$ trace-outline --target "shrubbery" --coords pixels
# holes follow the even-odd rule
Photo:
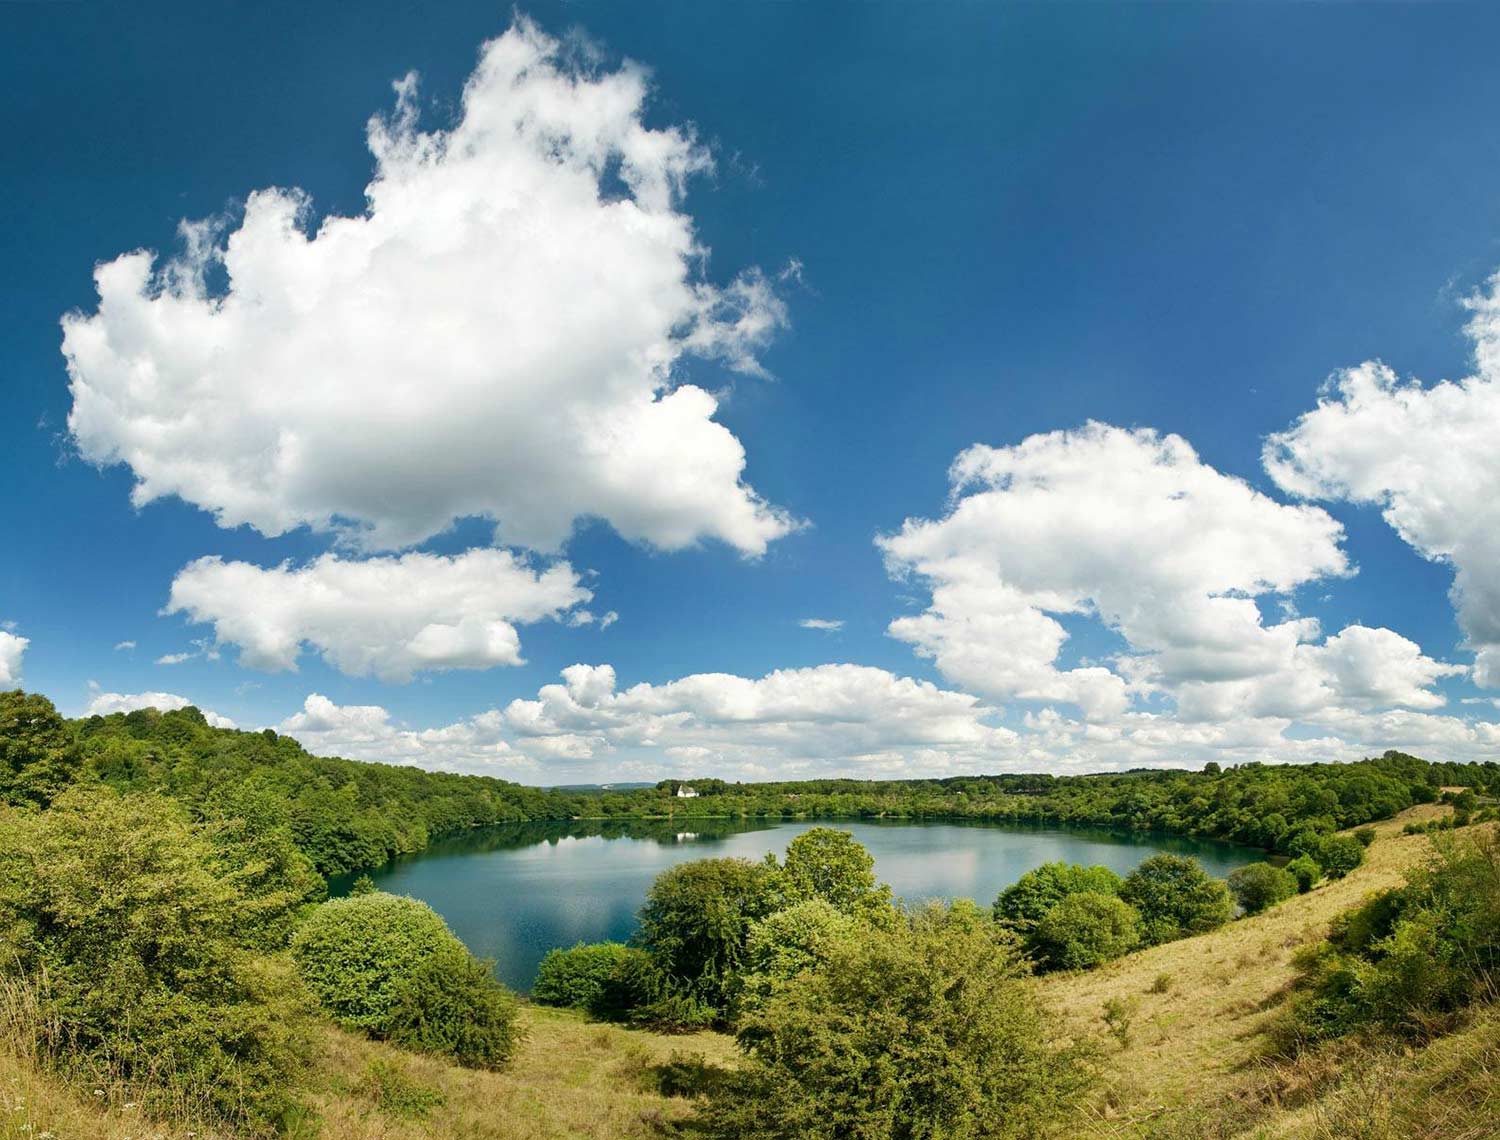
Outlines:
[[[193,824],[180,805],[153,795],[121,796],[104,789],[79,789],[63,792],[44,813],[0,810],[0,949],[17,984],[30,994],[32,1021],[23,1025],[10,1010],[11,1034],[24,1035],[41,1059],[89,1083],[124,1079],[147,1107],[216,1118],[250,1134],[278,1130],[301,1114],[295,1090],[306,1056],[304,993],[287,966],[258,952],[283,926],[300,888],[225,864],[235,848],[217,847],[207,829]],[[243,892],[249,879],[262,888],[253,900]]]
[[[1159,854],[1146,859],[1123,881],[1119,896],[1139,910],[1144,923],[1144,937],[1147,943],[1154,945],[1215,929],[1232,918],[1233,906],[1226,883],[1211,877],[1194,859],[1170,854]]]
[[[1275,867],[1264,861],[1238,868],[1228,876],[1227,886],[1245,915],[1255,915],[1299,892],[1299,878],[1289,870]]]
[[[298,929],[292,940],[292,955],[307,985],[328,1012],[345,1025],[411,1048],[449,1054],[465,1066],[493,1068],[507,1060],[519,1038],[516,1001],[491,975],[488,964],[475,960],[432,908],[416,900],[377,891],[325,902]]]
[[[607,984],[629,949],[620,943],[604,942],[592,944],[579,943],[568,949],[556,948],[549,951],[541,961],[531,992],[532,998],[539,1003],[596,1012],[600,1005]]]
[[[1069,895],[1084,892],[1117,895],[1121,886],[1121,878],[1107,867],[1050,862],[1042,865],[1024,874],[996,898],[993,910],[995,919],[1023,936],[1029,933],[1051,909]]]
[[[1142,941],[1142,921],[1139,912],[1116,895],[1086,891],[1069,895],[1048,911],[1032,932],[1029,943],[1045,965],[1058,969],[1088,969],[1117,958],[1136,948]]]
[[[750,1062],[711,1093],[700,1126],[711,1136],[741,1140],[817,1140],[928,1137],[958,1140],[1039,1136],[1068,1111],[1087,1080],[1075,1052],[1055,1047],[1043,1012],[1025,979],[1026,965],[1013,940],[977,910],[958,914],[935,907],[886,928],[862,927],[857,936],[836,940],[817,969],[802,971],[741,1023],[738,1038]]]
[[[1321,867],[1309,856],[1301,855],[1288,862],[1285,869],[1294,879],[1299,893],[1308,893],[1322,877]]]
[[[1411,1037],[1423,1037],[1440,1029],[1482,993],[1494,994],[1500,984],[1500,842],[1494,828],[1441,840],[1435,864],[1412,873],[1406,886],[1382,893],[1340,918],[1328,940],[1300,958],[1302,978],[1283,1027],[1293,1042],[1334,1037],[1364,1029],[1376,1029]]]

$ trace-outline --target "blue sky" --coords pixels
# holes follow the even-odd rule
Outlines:
[[[307,6],[78,5],[0,9],[11,142],[4,167],[0,536],[0,679],[49,693],[67,713],[187,699],[243,727],[279,726],[330,752],[484,771],[539,783],[670,774],[902,773],[1342,758],[1392,747],[1459,757],[1495,755],[1500,646],[1499,528],[1500,323],[1491,276],[1500,266],[1498,11],[1481,6],[1015,6],[964,4],[615,4]],[[201,278],[118,280],[103,307],[93,269],[139,249],[182,259],[181,222],[207,220]],[[365,123],[387,115],[388,200],[365,204],[375,167]],[[461,95],[483,54],[518,70],[477,83],[466,127]],[[451,134],[469,146],[464,161],[401,149]],[[328,215],[352,219],[339,250],[318,229]],[[404,125],[392,82],[419,74]],[[964,453],[976,480],[952,491],[948,468]],[[272,216],[298,193],[299,221]]]

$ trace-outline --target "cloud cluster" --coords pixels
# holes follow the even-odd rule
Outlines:
[[[1443,702],[1426,687],[1455,669],[1426,658],[1415,644],[1388,630],[1353,627],[1320,644],[1317,622],[1290,616],[1268,623],[1259,603],[1288,596],[1304,584],[1349,573],[1339,524],[1320,508],[1282,504],[1207,465],[1181,437],[1091,423],[1081,430],[1033,436],[1011,448],[971,447],[953,463],[951,509],[939,520],[908,520],[899,532],[878,540],[893,573],[918,578],[932,593],[925,612],[892,621],[888,631],[934,661],[945,677],[988,698],[1076,704],[1086,721],[1113,722],[1140,699],[1160,692],[1174,699],[1184,721],[1306,716],[1328,707],[1400,704],[1429,709]],[[1069,634],[1061,618],[1095,619],[1126,645],[1108,662],[1059,665]]]
[[[0,685],[10,685],[18,683],[21,675],[22,661],[26,650],[30,643],[29,639],[4,629],[0,629]]]
[[[129,694],[110,692],[95,692],[84,712],[85,716],[105,716],[115,713],[124,713],[152,707],[164,712],[184,708],[194,703],[178,694],[162,692],[145,692]],[[200,710],[212,727],[233,729],[237,727],[235,722],[210,710]]]
[[[870,667],[843,665],[776,671],[758,679],[717,673],[691,675],[659,685],[642,683],[620,691],[612,666],[575,664],[563,671],[563,683],[543,686],[534,699],[521,699],[444,728],[415,730],[395,725],[384,708],[339,706],[318,695],[309,697],[302,711],[278,725],[310,748],[361,758],[474,770],[502,767],[566,780],[581,770],[606,778],[657,773],[665,764],[676,770],[753,778],[795,773],[858,772],[871,774],[907,771],[913,763],[925,770],[972,770],[1003,755],[1016,741],[1015,733],[991,723],[996,713],[974,697]]]
[[[539,568],[505,550],[477,549],[454,557],[417,553],[350,561],[329,553],[302,567],[285,565],[269,568],[207,556],[188,565],[175,577],[166,611],[213,625],[218,645],[237,645],[242,663],[261,670],[294,670],[304,646],[316,648],[330,665],[351,676],[374,675],[389,682],[406,682],[423,670],[479,669],[523,663],[517,624],[570,616],[576,625],[595,622],[594,616],[579,607],[592,596],[566,562]]]
[[[1459,622],[1475,655],[1474,680],[1485,687],[1500,687],[1500,509],[1500,299],[1499,274],[1469,303],[1473,314],[1467,328],[1474,346],[1476,372],[1465,379],[1424,387],[1417,381],[1404,382],[1386,365],[1371,361],[1336,375],[1315,409],[1266,442],[1265,465],[1279,486],[1298,496],[1380,506],[1386,521],[1422,556],[1451,563],[1455,572],[1452,594]]]
[[[754,556],[797,524],[744,483],[745,449],[715,417],[715,396],[677,379],[685,356],[712,357],[741,372],[757,372],[756,353],[787,319],[772,282],[753,270],[720,287],[701,275],[706,252],[680,204],[686,180],[710,167],[710,156],[687,129],[642,124],[648,85],[642,69],[583,70],[568,63],[558,44],[523,20],[484,48],[451,129],[420,130],[414,77],[399,83],[395,113],[370,121],[367,139],[376,164],[363,214],[312,221],[311,203],[300,192],[265,188],[249,195],[239,224],[185,224],[183,254],[159,268],[150,252],[132,252],[97,267],[98,311],[65,317],[63,347],[74,397],[68,425],[82,455],[99,464],[127,463],[135,475],[134,504],[174,495],[212,512],[223,527],[247,524],[270,536],[308,525],[370,550],[412,546],[469,516],[493,519],[501,542],[555,551],[579,519],[603,518],[626,538],[673,550],[712,537]]]

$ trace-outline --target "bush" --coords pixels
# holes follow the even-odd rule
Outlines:
[[[1051,909],[1033,931],[1028,943],[1044,964],[1055,969],[1088,969],[1119,957],[1136,948],[1141,943],[1142,927],[1140,914],[1116,895],[1091,892],[1070,894]]]
[[[1366,826],[1358,828],[1353,832],[1354,837],[1359,841],[1361,845],[1367,848],[1371,846],[1377,837],[1377,833],[1375,828]]]
[[[474,958],[456,938],[421,962],[399,985],[391,1008],[388,1035],[393,1043],[411,1050],[450,1056],[463,1066],[478,1069],[497,1069],[509,1060],[524,1034],[517,1023],[518,1007],[516,997],[493,977],[491,964]]]
[[[274,1131],[301,1115],[295,1090],[307,1056],[304,994],[285,965],[254,952],[262,932],[245,928],[245,900],[205,829],[191,824],[181,806],[153,795],[121,796],[103,789],[73,789],[60,794],[45,813],[0,811],[0,952],[34,1003],[35,1023],[11,1028],[35,1034],[27,1044],[45,1061],[91,1085],[122,1077],[146,1108],[216,1118],[249,1135]],[[279,922],[275,913],[260,911],[266,922]]]
[[[489,964],[475,959],[432,909],[418,900],[377,892],[328,901],[317,908],[292,939],[292,955],[308,986],[323,1005],[341,1023],[414,1050],[446,1054],[470,1068],[497,1068],[508,1059],[520,1038],[515,997],[493,978]]]
[[[1246,915],[1255,915],[1297,893],[1299,889],[1299,880],[1291,871],[1262,862],[1235,869],[1228,877],[1227,886]]]
[[[542,960],[531,993],[532,999],[541,1004],[590,1010],[600,1005],[605,986],[628,950],[624,945],[612,942],[585,944],[581,942],[569,949],[556,948],[549,951]]]
[[[989,920],[951,920],[945,908],[929,908],[887,930],[870,928],[857,938],[841,940],[820,968],[800,973],[742,1023],[737,1037],[749,1060],[710,1095],[699,1125],[709,1136],[738,1140],[892,1140],[909,1136],[966,1140],[1036,1137],[1069,1111],[1086,1082],[1076,1052],[1056,1047],[1016,944]]]
[[[1292,875],[1296,883],[1298,893],[1308,893],[1322,877],[1322,870],[1315,860],[1306,855],[1301,855],[1287,863],[1285,870]]]
[[[1119,894],[1121,879],[1110,868],[1053,862],[1044,864],[1025,874],[999,894],[992,907],[995,920],[1023,935],[1029,933],[1051,909],[1069,895],[1084,892],[1104,894]]]
[[[378,892],[332,900],[319,905],[292,938],[292,954],[304,980],[323,1006],[342,1024],[383,1037],[389,1033],[392,1009],[401,986],[426,958],[459,942],[436,912],[419,900]]]
[[[1228,921],[1234,910],[1226,883],[1212,878],[1194,859],[1165,853],[1147,858],[1121,884],[1120,897],[1140,911],[1147,943],[1154,945],[1214,929]]]
[[[693,861],[666,870],[656,878],[641,910],[635,943],[649,952],[675,992],[722,1014],[729,1006],[736,977],[743,965],[746,942],[751,925],[774,910],[776,868],[734,857]]]
[[[1492,829],[1480,834],[1453,837],[1439,844],[1437,864],[1414,872],[1404,887],[1384,892],[1338,919],[1328,940],[1298,962],[1303,973],[1283,1027],[1284,1036],[1295,1042],[1333,1037],[1370,1027],[1410,1037],[1426,1037],[1446,1026],[1457,1012],[1500,987],[1500,843]]]
[[[614,967],[602,983],[597,998],[586,1008],[590,1014],[601,1019],[620,1022],[629,1021],[635,1012],[650,1007],[666,994],[668,986],[666,978],[650,954],[638,948],[626,947],[617,957]]]
[[[1350,836],[1331,835],[1323,837],[1313,854],[1327,876],[1332,879],[1341,878],[1361,865],[1364,859],[1364,846],[1357,838]]]

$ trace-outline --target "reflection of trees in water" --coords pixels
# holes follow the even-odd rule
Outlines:
[[[589,820],[500,824],[476,829],[435,841],[422,851],[395,859],[378,869],[382,873],[412,861],[526,849],[543,844],[554,845],[565,840],[594,838],[651,841],[663,846],[712,845],[735,835],[771,829],[781,825],[781,820],[705,819],[685,820]],[[329,894],[336,896],[345,894],[358,876],[357,872],[329,879]]]
[[[398,858],[376,870],[377,876],[412,861],[526,849],[543,844],[555,845],[569,839],[625,839],[653,842],[663,847],[712,846],[737,835],[771,830],[791,824],[869,829],[928,827],[943,827],[1042,835],[1060,835],[1096,843],[1197,856],[1212,852],[1246,849],[1222,841],[1148,832],[1123,832],[1081,827],[1060,827],[1055,824],[975,820],[859,819],[786,820],[780,819],[679,818],[675,820],[633,819],[508,823],[483,827],[437,840],[420,852]],[[329,894],[336,896],[346,894],[361,871],[329,879]]]

